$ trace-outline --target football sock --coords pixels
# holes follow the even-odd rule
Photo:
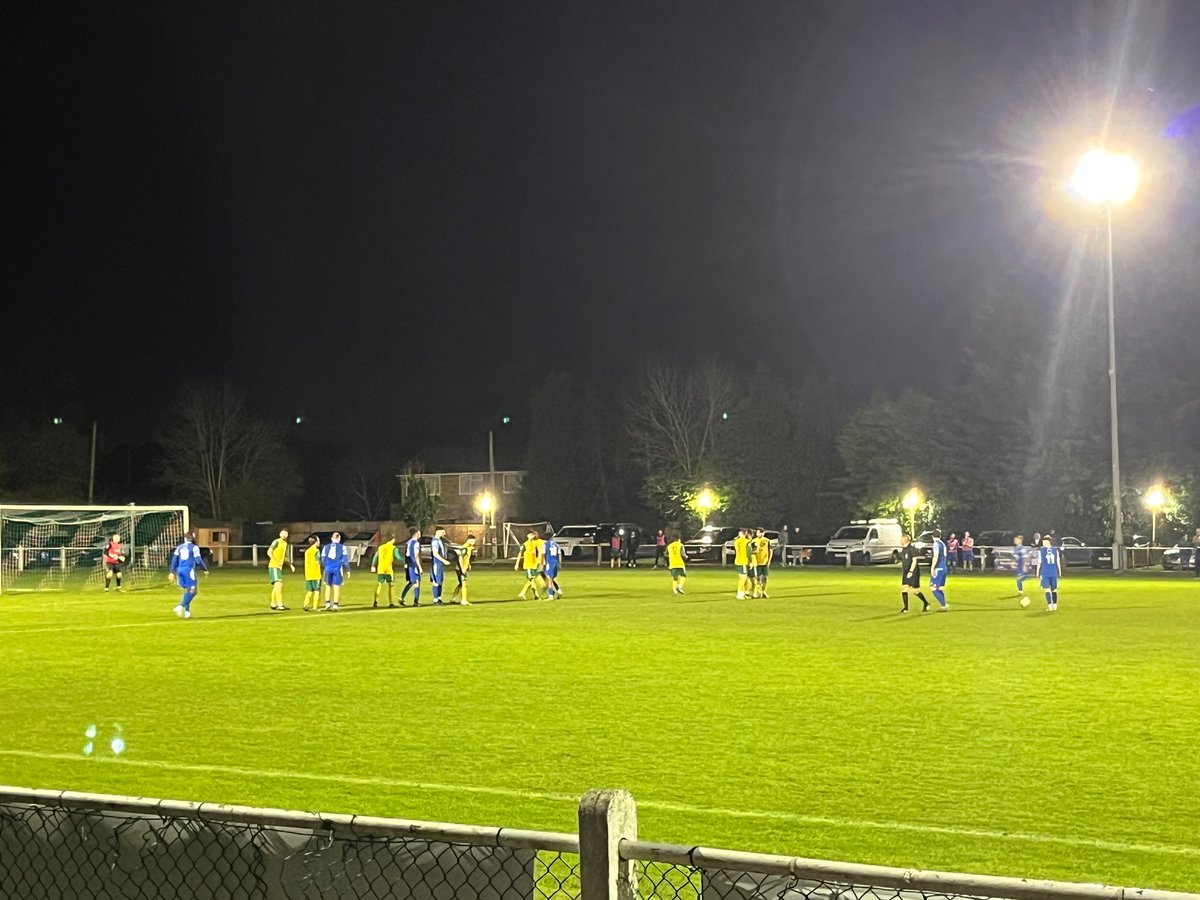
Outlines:
[[[940,589],[932,589],[932,592],[934,597],[940,606],[945,607],[946,603],[944,592]]]
[[[922,592],[918,591],[916,594],[917,598],[921,600],[924,608],[929,606],[928,601]]]
[[[902,592],[902,597],[903,609],[908,609],[909,601],[907,592]]]

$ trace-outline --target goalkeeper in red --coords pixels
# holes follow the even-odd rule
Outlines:
[[[110,584],[115,578],[117,591],[123,591],[122,584],[122,567],[126,559],[122,546],[120,534],[113,534],[107,544],[103,554],[104,576],[104,591],[109,592]]]

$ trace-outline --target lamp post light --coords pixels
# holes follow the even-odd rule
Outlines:
[[[701,514],[702,522],[703,527],[708,525],[708,513],[716,504],[716,500],[712,491],[708,488],[704,488],[698,494],[696,500],[697,507]]]
[[[1137,191],[1139,179],[1138,165],[1129,155],[1110,152],[1102,148],[1094,148],[1086,153],[1079,161],[1070,180],[1071,189],[1081,198],[1090,204],[1102,206],[1105,214],[1107,245],[1106,259],[1111,440],[1112,484],[1114,515],[1113,550],[1113,568],[1118,571],[1125,568],[1122,549],[1123,541],[1123,516],[1121,496],[1118,436],[1117,377],[1115,352],[1114,277],[1112,213],[1114,205],[1124,204],[1132,198]]]
[[[1155,486],[1146,495],[1143,500],[1144,505],[1152,511],[1152,531],[1151,546],[1156,546],[1156,524],[1157,514],[1164,504],[1164,496],[1161,486]]]
[[[495,504],[491,493],[482,493],[476,500],[475,505],[477,510],[481,516],[481,527],[484,533],[483,538],[483,545],[487,546],[489,523],[489,514],[492,519],[491,525],[494,529],[494,520]]]
[[[921,496],[919,491],[915,486],[906,493],[902,499],[902,507],[909,512],[909,530],[914,539],[916,535],[915,522],[915,518],[916,510],[921,502]]]

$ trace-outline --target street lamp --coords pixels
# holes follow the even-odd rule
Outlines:
[[[696,500],[697,507],[701,514],[702,520],[702,525],[707,525],[708,512],[716,505],[716,500],[712,491],[706,487],[698,493]]]
[[[1144,505],[1152,511],[1152,533],[1151,546],[1156,546],[1156,522],[1157,514],[1164,504],[1164,495],[1160,486],[1154,486],[1146,495],[1143,500]]]
[[[492,525],[494,528],[494,517],[495,505],[493,497],[490,493],[483,493],[477,497],[475,504],[477,510],[481,516],[481,527],[484,533],[483,538],[484,546],[487,546],[488,531],[489,523],[489,513],[492,517]]]
[[[915,538],[915,518],[916,510],[921,502],[921,498],[919,490],[913,486],[905,495],[902,499],[902,505],[904,509],[908,511],[910,520],[909,526],[911,535]]]
[[[1136,162],[1129,155],[1112,153],[1102,148],[1093,148],[1081,158],[1075,169],[1070,182],[1072,190],[1085,201],[1103,207],[1105,214],[1107,245],[1106,253],[1111,437],[1112,485],[1114,511],[1113,570],[1125,569],[1121,547],[1123,543],[1123,518],[1121,496],[1118,439],[1117,376],[1115,352],[1113,235],[1112,220],[1112,206],[1123,204],[1132,198],[1138,188],[1139,174]]]

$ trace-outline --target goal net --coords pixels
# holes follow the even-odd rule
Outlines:
[[[0,505],[0,592],[58,590],[102,585],[104,572],[102,554],[112,534],[120,534],[126,561],[123,565],[123,583],[128,585],[163,576],[171,555],[189,527],[188,509],[184,506],[82,506],[68,507]]]
[[[503,532],[503,545],[502,549],[503,557],[507,558],[518,550],[525,541],[528,532],[533,531],[540,537],[546,530],[553,530],[550,522],[519,523],[505,522]]]

